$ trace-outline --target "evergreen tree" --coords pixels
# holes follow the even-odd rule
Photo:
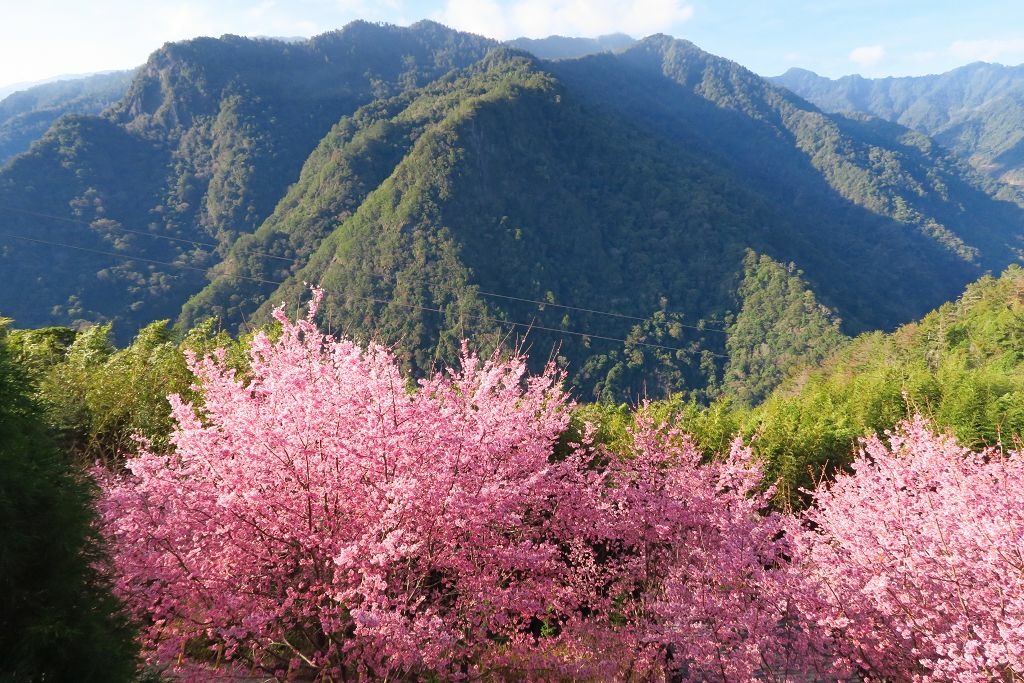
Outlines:
[[[128,681],[134,676],[137,653],[132,628],[109,590],[102,543],[94,525],[93,483],[71,469],[66,458],[52,445],[38,407],[31,398],[31,386],[26,370],[17,363],[6,341],[6,330],[0,327],[0,471],[4,472],[0,480],[0,681]]]
[[[726,388],[729,394],[748,404],[760,403],[786,376],[787,372],[798,366],[816,366],[828,357],[847,340],[839,328],[840,323],[831,310],[820,304],[792,265],[788,268],[768,257],[748,250],[744,263],[744,275],[739,291],[742,308],[728,331],[727,347],[729,359],[726,369]]]

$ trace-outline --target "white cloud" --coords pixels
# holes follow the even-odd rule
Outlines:
[[[493,0],[447,0],[445,6],[434,18],[451,27],[501,39],[508,39],[522,36],[538,38],[554,34],[593,37],[610,33],[621,32],[640,37],[659,32],[678,33],[681,25],[693,16],[693,6],[681,0],[538,0],[513,0],[504,4]]]
[[[962,62],[984,61],[989,62],[1000,62],[1010,64],[1018,64],[1024,62],[1024,38],[1001,39],[959,40],[952,43],[949,48],[949,53]]]
[[[854,49],[848,55],[849,60],[862,67],[869,67],[878,64],[885,56],[885,48],[881,45],[872,45],[870,46],[861,46]]]
[[[489,0],[448,0],[444,9],[437,15],[437,19],[446,25],[482,35],[494,36],[496,27],[500,27],[505,21],[503,11],[496,1]]]
[[[339,14],[349,20],[361,19],[368,21],[381,21],[403,25],[411,23],[406,14],[405,3],[400,0],[337,0],[337,7]],[[422,18],[417,16],[414,20]]]
[[[180,40],[194,37],[198,35],[218,35],[218,27],[206,8],[192,3],[173,3],[154,8],[155,20],[149,25],[154,35],[159,35],[162,41]]]

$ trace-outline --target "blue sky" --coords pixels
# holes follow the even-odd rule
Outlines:
[[[935,73],[978,60],[1015,64],[1024,63],[1024,0],[921,1],[917,0],[546,0],[173,0],[2,0],[0,7],[0,86],[61,75],[131,67],[143,63],[148,55],[166,41],[228,33],[244,35],[306,36],[337,28],[357,18],[406,25],[424,17],[502,40],[518,36],[541,37],[552,34],[593,36],[618,30],[639,37],[658,31],[691,40],[704,49],[742,64],[763,75],[776,75],[795,65],[834,77],[856,72],[870,77]]]

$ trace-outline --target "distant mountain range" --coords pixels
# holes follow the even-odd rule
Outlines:
[[[0,167],[18,154],[28,149],[32,142],[40,138],[59,117],[65,114],[97,115],[123,98],[137,70],[123,70],[78,76],[69,75],[36,82],[28,82],[0,88]],[[540,39],[520,38],[505,42],[506,45],[527,51],[542,59],[559,59],[576,58],[608,51],[623,50],[637,41],[621,32],[594,38],[567,37],[554,35]],[[300,37],[274,37],[260,36],[254,40],[271,40],[284,43],[305,43],[308,39]]]
[[[594,38],[567,37],[554,35],[540,39],[532,39],[523,37],[505,42],[508,46],[529,52],[538,58],[550,60],[561,59],[573,59],[606,52],[615,52],[624,50],[638,42],[632,37],[622,33],[615,33]]]
[[[122,99],[134,75],[134,71],[128,70],[60,80],[37,85],[10,94],[0,101],[0,166],[18,154],[28,149],[32,142],[41,137],[60,116],[70,113],[92,115],[99,114],[108,107]]]
[[[975,63],[942,74],[917,77],[866,79],[859,76],[848,76],[835,80],[822,77],[806,70],[794,69],[770,80],[789,89],[829,112],[861,112],[900,124],[930,136],[968,161],[981,172],[1007,183],[1024,187],[1024,65],[1012,67],[997,64]]]
[[[50,84],[58,82],[81,81],[96,76],[108,75],[122,70],[110,70],[88,73],[64,74],[52,77],[36,80],[16,82],[0,86],[0,101],[12,94],[32,89],[36,87]]]
[[[705,387],[751,374],[728,366],[729,354],[770,365],[763,351],[727,346],[724,331],[741,311],[744,330],[765,327],[756,317],[794,311],[794,339],[814,330],[892,328],[954,297],[968,281],[1020,259],[1024,212],[1012,188],[980,173],[922,133],[875,118],[832,115],[736,64],[666,36],[652,36],[612,52],[551,61],[428,21],[403,28],[360,22],[299,43],[231,37],[168,44],[152,55],[118,103],[100,115],[65,115],[29,150],[0,171],[0,268],[11,285],[0,290],[0,312],[26,327],[111,319],[121,340],[152,319],[173,318],[186,327],[210,315],[232,330],[267,321],[274,304],[297,305],[310,281],[327,289],[322,321],[329,329],[395,344],[409,365],[421,371],[454,358],[460,339],[469,335],[483,348],[525,337],[541,363],[551,352],[563,358],[580,395],[623,399]],[[766,306],[749,273],[751,263],[775,263],[807,285],[780,287],[809,303],[782,307]],[[758,393],[771,389],[758,369]]]

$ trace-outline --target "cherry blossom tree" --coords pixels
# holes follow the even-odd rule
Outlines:
[[[920,417],[901,424],[885,441],[870,437],[853,465],[853,473],[838,476],[833,484],[815,492],[815,505],[803,516],[804,529],[792,531],[797,551],[794,570],[810,580],[802,595],[802,608],[810,623],[832,634],[836,664],[873,679],[935,681],[1019,680],[1024,674],[1024,504],[1024,457],[992,448],[978,453],[959,446],[951,436],[936,435]]]
[[[386,348],[323,336],[313,323],[319,291],[306,319],[295,322],[276,311],[282,332],[277,342],[258,335],[251,346],[250,373],[244,381],[227,368],[223,354],[189,360],[203,403],[192,405],[171,397],[175,429],[169,454],[144,447],[123,476],[101,475],[104,528],[114,550],[119,589],[144,625],[145,644],[155,662],[239,666],[282,678],[343,680],[391,677],[461,679],[618,680],[680,676],[700,680],[741,680],[799,669],[805,647],[793,626],[784,566],[788,544],[777,515],[763,513],[768,500],[749,450],[737,443],[724,461],[705,464],[690,440],[641,418],[629,454],[611,454],[584,442],[555,453],[555,441],[566,428],[570,405],[555,367],[529,377],[523,357],[483,360],[464,350],[460,368],[411,383]]]
[[[609,536],[623,549],[618,573],[636,599],[625,603],[637,659],[635,673],[708,681],[782,680],[794,672],[808,671],[818,666],[813,645],[798,624],[789,597],[793,575],[786,571],[788,544],[781,514],[767,511],[773,489],[762,490],[762,475],[751,450],[737,438],[725,458],[707,463],[688,435],[653,424],[641,408],[632,437],[632,451],[624,458],[610,458],[609,488],[603,496],[611,508]]]
[[[579,610],[581,595],[563,539],[587,537],[577,491],[593,490],[596,480],[575,456],[552,462],[553,441],[566,426],[568,405],[555,369],[527,378],[523,358],[483,361],[465,352],[460,370],[436,375],[411,388],[387,349],[323,337],[313,325],[314,304],[307,319],[293,324],[278,310],[283,335],[277,343],[258,335],[251,348],[252,379],[243,383],[216,357],[190,361],[204,399],[199,407],[171,397],[176,428],[170,455],[147,451],[128,462],[131,476],[106,480],[102,511],[115,552],[120,588],[149,626],[145,638],[159,660],[169,661],[201,643],[223,649],[224,656],[282,676],[382,676],[397,672],[435,671],[449,677],[472,675],[488,650],[498,651],[510,663],[527,656],[543,630],[551,642],[558,639],[557,621],[568,622]]]

